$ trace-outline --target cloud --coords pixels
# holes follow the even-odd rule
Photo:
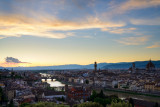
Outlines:
[[[157,42],[152,45],[145,48],[159,48],[160,47],[160,43]]]
[[[52,38],[59,38],[57,39],[65,38],[70,36],[74,36],[75,35],[71,32],[68,31],[74,30],[87,29],[98,28],[115,27],[121,27],[126,25],[123,23],[115,23],[107,21],[106,22],[104,21],[99,20],[98,18],[88,17],[83,21],[75,21],[77,22],[71,21],[62,20],[52,17],[47,17],[39,16],[39,18],[37,19],[27,17],[20,15],[8,15],[2,16],[1,14],[0,19],[0,35],[4,36],[3,37],[3,38],[8,37],[19,37],[23,35],[35,36],[39,37]],[[68,33],[56,33],[53,31],[65,31]]]
[[[103,28],[102,31],[107,31],[111,33],[120,34],[126,33],[130,33],[134,30],[136,30],[136,28]]]
[[[28,66],[32,64],[32,63],[27,62],[23,62],[16,58],[12,57],[6,57],[4,62],[0,63],[1,66],[6,67],[10,67],[23,66]]]
[[[110,5],[110,9],[111,7],[110,11],[104,13],[105,16],[112,17],[115,15],[120,14],[122,14],[132,10],[142,9],[152,7],[160,6],[160,0],[126,0],[126,1],[119,4],[120,3],[111,2]]]
[[[22,62],[16,58],[10,57],[6,57],[5,60],[6,63],[29,63],[27,62]]]
[[[121,38],[120,40],[116,40],[117,42],[125,45],[142,45],[149,40],[150,36],[145,36],[141,37],[131,37]]]
[[[125,12],[129,10],[138,9],[146,8],[158,6],[160,5],[160,1],[158,0],[130,0],[124,3],[120,6],[118,8],[121,13]]]
[[[135,25],[160,25],[160,18],[156,18],[152,19],[131,19],[130,22]]]
[[[138,9],[147,8],[151,7],[158,6],[160,5],[160,1],[158,0],[130,0],[122,4],[117,8],[121,13],[125,12],[129,10]]]

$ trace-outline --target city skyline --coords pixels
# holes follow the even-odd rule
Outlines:
[[[25,66],[49,66],[54,65],[75,64],[79,64],[84,65],[93,63],[94,61],[101,62],[113,63],[120,62],[129,62],[149,60],[150,59],[155,60],[159,60],[160,48],[160,35],[160,1],[156,0],[109,0],[88,0],[90,1],[82,0],[35,0],[13,0],[0,1],[0,66],[8,67]]]

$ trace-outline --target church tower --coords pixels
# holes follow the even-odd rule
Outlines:
[[[95,62],[94,67],[94,72],[97,72],[97,62]]]
[[[94,63],[94,64],[93,77],[92,76],[93,80],[93,87],[95,87],[95,77],[97,70],[97,62]]]
[[[132,73],[136,73],[135,63],[133,61],[132,66]]]

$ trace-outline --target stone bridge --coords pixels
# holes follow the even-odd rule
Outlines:
[[[41,79],[44,79],[46,82],[48,78],[49,79],[52,81],[53,81],[57,78],[54,76],[51,75],[47,76],[41,76]]]

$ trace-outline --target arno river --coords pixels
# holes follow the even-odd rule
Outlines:
[[[108,91],[103,92],[107,95],[116,95],[120,98],[123,99],[127,98],[131,98],[145,100],[149,101],[158,102],[160,103],[160,97],[155,97],[140,95],[135,95],[126,93],[116,92]],[[55,80],[51,81],[51,79],[47,79],[47,83],[49,83],[51,87],[54,87],[58,89],[56,90],[59,90],[66,85],[60,82]],[[43,80],[42,78],[42,82],[45,82],[44,78]]]
[[[47,83],[50,84],[50,87],[54,87],[54,89],[58,91],[62,91],[63,90],[64,92],[64,87],[66,85],[62,83],[58,81],[57,82],[55,78],[52,82],[51,79],[47,79]],[[42,82],[46,82],[43,78],[42,81]]]
[[[158,102],[160,103],[160,97],[154,97],[142,95],[135,95],[126,93],[116,92],[108,91],[103,92],[107,95],[116,95],[120,98],[123,99],[127,98],[131,98],[136,99],[149,101]]]
[[[62,87],[66,85],[61,83],[62,82],[56,81],[56,80],[55,78],[52,82],[51,79],[47,79],[47,83],[50,84],[51,87]],[[42,82],[45,82],[44,78],[43,80],[42,78]]]

